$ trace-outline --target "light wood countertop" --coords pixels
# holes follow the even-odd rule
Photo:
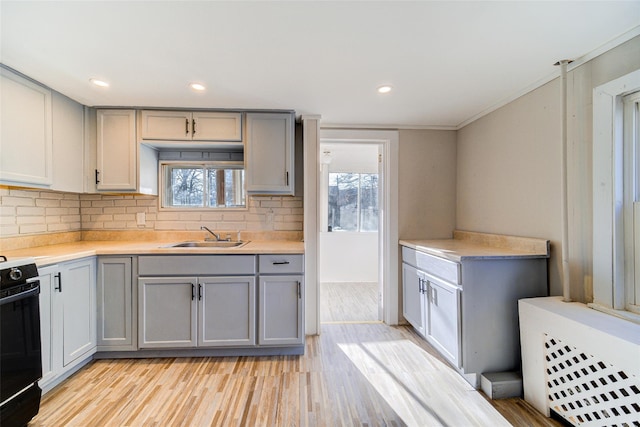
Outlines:
[[[456,229],[453,239],[423,240],[400,240],[399,244],[421,252],[458,262],[464,259],[484,259],[531,258],[549,258],[549,240],[522,237],[460,231]]]
[[[53,245],[32,247],[32,248],[7,251],[3,253],[9,260],[32,257],[36,262],[39,267],[91,256],[102,255],[138,255],[161,254],[172,255],[185,254],[194,255],[217,254],[304,254],[304,243],[299,241],[279,241],[267,240],[263,241],[250,241],[246,245],[235,248],[197,248],[191,247],[183,248],[167,247],[180,241],[83,241]]]

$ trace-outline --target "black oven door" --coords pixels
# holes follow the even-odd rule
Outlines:
[[[4,402],[17,393],[41,379],[42,373],[40,325],[39,304],[39,285],[32,289],[0,300],[0,368],[1,372],[0,391],[0,402]]]

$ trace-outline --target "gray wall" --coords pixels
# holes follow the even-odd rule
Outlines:
[[[455,225],[456,199],[456,131],[422,130],[399,130],[399,157],[398,230],[400,239],[424,239],[451,238]]]
[[[551,295],[558,295],[562,293],[561,276],[561,91],[559,79],[554,80],[459,130],[457,141],[457,195],[456,228],[464,230],[545,238],[552,241],[552,255],[549,265]],[[568,75],[569,197],[569,245],[571,273],[571,290],[573,299],[586,302],[592,300],[592,155],[592,95],[594,87],[640,68],[640,36],[627,42],[570,71]]]

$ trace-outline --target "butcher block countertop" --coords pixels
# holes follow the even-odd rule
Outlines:
[[[34,247],[3,252],[6,257],[10,260],[29,257],[34,258],[38,267],[95,255],[155,255],[162,254],[171,255],[186,254],[190,255],[229,254],[304,254],[304,243],[299,241],[276,241],[272,240],[252,241],[243,246],[235,248],[178,248],[166,246],[182,242],[180,239],[171,241],[85,241]]]
[[[472,232],[455,230],[453,239],[427,240],[400,240],[399,244],[421,252],[457,262],[467,259],[497,259],[520,258],[546,258],[550,257],[549,241],[542,239]]]

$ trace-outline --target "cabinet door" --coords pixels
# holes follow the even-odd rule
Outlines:
[[[242,146],[242,113],[217,112],[192,112],[192,140],[210,141],[231,142],[237,142]]]
[[[288,113],[248,113],[246,117],[247,123],[247,139],[245,148],[246,176],[246,188],[248,192],[255,194],[278,194],[293,195],[295,178],[294,171],[294,146],[293,115]]]
[[[405,263],[402,264],[403,304],[403,316],[420,334],[424,336],[426,332],[425,326],[426,318],[425,296],[424,291],[426,288],[426,282],[422,273],[415,268]]]
[[[95,350],[96,346],[96,289],[95,258],[90,258],[60,265],[60,281],[61,293],[63,300],[63,365],[66,366],[75,360]]]
[[[178,277],[174,278],[139,278],[138,283],[138,338],[139,348],[164,348],[195,347],[197,343],[197,306],[196,291],[197,279],[193,277]]]
[[[198,289],[199,306],[198,311],[198,347],[224,346],[246,346],[255,345],[255,276],[250,276],[239,277],[213,277],[199,278]]]
[[[142,139],[153,140],[191,140],[192,136],[192,116],[190,112],[180,111],[166,111],[144,110],[141,113],[141,135]]]
[[[53,139],[53,190],[83,193],[84,187],[84,109],[82,105],[56,92],[53,92],[52,105],[53,127],[52,131]]]
[[[304,345],[303,307],[304,295],[303,276],[290,276],[260,276],[259,301],[259,316],[258,327],[259,333],[258,344],[263,345]]]
[[[42,378],[39,382],[39,386],[42,388],[55,379],[62,367],[62,361],[61,357],[62,353],[62,322],[61,310],[56,311],[56,307],[62,307],[62,303],[61,299],[55,300],[60,294],[54,291],[57,279],[55,276],[57,272],[57,266],[39,268],[40,294],[40,312],[41,334],[42,366]]]
[[[457,368],[461,367],[460,348],[460,293],[459,289],[444,282],[429,280],[428,285],[428,331],[427,336],[428,340],[438,348],[444,356],[450,360]]]
[[[97,297],[97,340],[98,350],[135,350],[135,343],[133,337],[132,313],[133,309],[132,296],[132,259],[128,257],[101,257],[98,262]]]
[[[0,183],[15,184],[32,184],[40,187],[52,185],[53,180],[53,159],[51,100],[51,91],[0,67],[0,112],[0,153]]]
[[[126,191],[137,190],[137,160],[135,114],[135,110],[97,110],[97,157],[96,190],[101,191]]]

